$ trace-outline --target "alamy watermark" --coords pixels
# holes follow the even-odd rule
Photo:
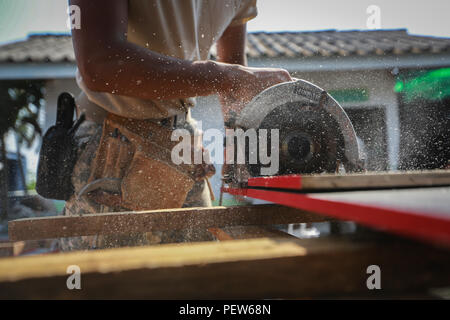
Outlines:
[[[204,132],[201,131],[202,124],[200,120],[197,127],[202,134],[197,134],[193,136],[187,129],[175,129],[172,134],[171,140],[180,142],[172,149],[171,156],[172,162],[177,165],[184,164],[201,164],[204,162],[208,164],[261,164],[260,175],[273,175],[279,172],[279,129],[249,129],[244,131],[243,129],[225,129],[225,136],[219,129],[208,129]],[[209,156],[202,150],[202,142],[205,143],[204,149],[208,151]],[[226,156],[224,160],[224,147]]]
[[[367,7],[366,12],[369,15],[366,21],[366,25],[368,29],[381,29],[381,10],[379,6],[375,5],[371,5]]]
[[[369,290],[373,290],[375,289],[380,290],[381,288],[381,270],[379,266],[377,265],[371,265],[367,267],[366,272],[366,273],[371,275],[366,279],[366,285]]]
[[[75,5],[69,5],[67,11],[68,16],[66,24],[67,24],[67,28],[71,30],[77,29],[77,30],[81,29],[81,10],[79,6]]]
[[[81,270],[79,266],[77,265],[69,265],[67,268],[66,273],[71,275],[67,278],[66,283],[66,285],[69,290],[75,290],[73,289],[81,290]]]

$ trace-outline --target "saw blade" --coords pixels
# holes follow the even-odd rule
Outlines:
[[[344,164],[349,171],[360,166],[360,152],[355,131],[351,122],[344,110],[331,96],[322,89],[312,83],[302,80],[284,83],[266,89],[253,99],[242,111],[236,120],[236,126],[245,129],[253,128],[257,130],[266,129],[279,129],[279,156],[280,166],[278,174],[334,172],[340,163]],[[260,175],[262,165],[258,162],[257,164],[248,164],[250,176]]]

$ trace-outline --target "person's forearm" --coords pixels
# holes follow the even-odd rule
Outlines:
[[[104,46],[109,50],[94,50],[83,66],[79,64],[80,71],[87,86],[91,90],[135,97],[143,99],[171,99],[210,95],[227,90],[230,80],[229,70],[232,66],[209,61],[201,61],[193,62],[162,55],[129,42],[121,42]]]

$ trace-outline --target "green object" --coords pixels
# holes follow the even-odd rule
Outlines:
[[[58,213],[62,213],[63,210],[65,206],[65,201],[61,200],[53,200],[53,202],[56,208]]]
[[[250,203],[246,201],[239,201],[235,198],[234,197],[232,198],[227,198],[223,199],[222,206],[228,207],[237,206],[242,206],[247,205]],[[217,199],[212,202],[212,206],[219,206],[219,200]]]
[[[450,97],[450,68],[442,68],[436,70],[421,72],[416,76],[409,79],[398,79],[394,87],[394,92],[402,93],[406,102],[411,102],[417,99],[436,100],[441,100]]]
[[[35,191],[36,187],[36,181],[34,180],[30,182],[27,185],[27,190],[31,191]]]
[[[340,103],[353,102],[359,102],[368,101],[369,97],[368,90],[364,88],[353,88],[351,89],[330,90],[329,93],[332,97]]]

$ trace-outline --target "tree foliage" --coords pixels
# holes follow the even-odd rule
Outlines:
[[[43,81],[4,81],[0,83],[0,137],[3,137],[11,130],[15,131],[19,139],[19,143],[31,146],[35,138],[42,133],[39,123],[39,112],[43,104],[44,85]]]
[[[0,180],[0,204],[1,210],[0,215],[0,219],[7,219],[9,205],[8,194],[8,168],[6,158],[7,152],[5,143],[7,134],[11,131],[15,132],[20,146],[25,145],[30,147],[38,135],[41,135],[42,131],[39,124],[39,118],[40,110],[44,103],[43,97],[44,95],[44,81],[29,81],[18,80],[14,81],[0,81],[0,88],[0,157],[1,161]]]

